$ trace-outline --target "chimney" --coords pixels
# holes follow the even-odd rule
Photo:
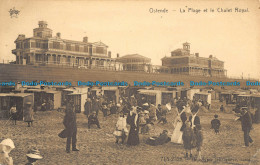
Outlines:
[[[195,56],[198,57],[199,57],[199,53],[195,53]]]
[[[118,52],[117,54],[117,58],[121,57],[120,56]]]
[[[108,51],[108,57],[111,58],[111,51]]]
[[[88,37],[83,37],[83,42],[87,42],[86,43],[88,42]]]
[[[59,38],[61,38],[61,33],[59,32],[55,35]]]

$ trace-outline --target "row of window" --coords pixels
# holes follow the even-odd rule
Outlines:
[[[16,48],[19,49],[36,48],[49,49],[47,48],[55,49],[59,49],[63,50],[63,49],[71,51],[84,52],[89,52],[88,46],[81,47],[78,45],[73,46],[70,44],[66,44],[64,48],[64,45],[60,44],[60,42],[46,43],[39,42],[35,41],[37,42],[31,42],[31,46],[29,42],[20,43],[22,42],[20,42],[16,43]],[[93,53],[102,54],[106,54],[107,52],[107,50],[103,47],[96,47],[96,49],[93,49]],[[91,52],[91,49],[90,50]]]

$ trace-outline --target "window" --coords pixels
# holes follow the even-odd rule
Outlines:
[[[36,48],[41,48],[41,43],[38,41],[36,41]]]
[[[42,46],[43,49],[48,49],[48,43],[43,43]]]
[[[36,48],[36,43],[35,42],[31,42],[31,46],[32,48]]]
[[[16,49],[20,49],[21,47],[21,43],[16,43]]]
[[[79,45],[75,45],[75,51],[79,51]]]
[[[88,46],[84,46],[84,52],[88,52]]]
[[[66,50],[71,50],[71,44],[66,44]]]
[[[56,49],[60,49],[60,43],[58,42],[53,42],[53,48]]]
[[[25,50],[26,49],[30,47],[30,43],[29,42],[25,42],[24,45]]]
[[[37,32],[37,37],[41,37],[42,36],[42,32]]]
[[[100,54],[104,54],[104,48],[102,47],[96,47],[96,53]]]
[[[57,56],[57,63],[60,64],[60,56]]]

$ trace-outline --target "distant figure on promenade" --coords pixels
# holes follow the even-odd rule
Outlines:
[[[9,154],[11,151],[12,150],[15,148],[13,141],[10,139],[4,139],[0,144],[0,164],[3,165],[13,165],[13,161],[12,157],[9,156]]]
[[[132,107],[130,113],[129,113],[127,118],[127,122],[130,126],[130,129],[128,137],[127,144],[130,145],[134,146],[139,144],[139,115],[137,114],[136,107]]]
[[[32,103],[31,102],[27,102],[25,107],[24,110],[24,121],[28,123],[28,127],[32,126],[34,118],[34,114],[32,106]]]
[[[16,104],[14,104],[10,109],[10,114],[12,121],[13,119],[13,124],[15,124],[16,126],[16,122],[18,118],[18,112],[16,108]]]
[[[66,108],[66,113],[63,122],[64,125],[66,130],[67,130],[67,137],[66,152],[69,153],[70,153],[71,141],[72,143],[72,151],[80,151],[76,148],[76,144],[77,138],[76,140],[77,132],[77,127],[76,118],[75,107],[73,103],[73,101],[69,101]]]
[[[37,148],[33,148],[29,150],[27,154],[26,154],[28,162],[24,165],[36,165],[36,161],[39,160],[41,160],[43,158],[40,154],[39,150]]]
[[[249,143],[253,143],[253,141],[249,134],[252,128],[252,120],[251,116],[252,116],[247,107],[242,107],[241,111],[241,115],[240,119],[241,119],[242,130],[244,133],[244,140],[245,146],[242,147],[248,147],[249,145]]]
[[[217,116],[215,113],[214,118],[211,122],[211,129],[214,129],[215,133],[215,134],[219,134],[219,129],[221,124],[219,119],[218,118],[218,114]]]

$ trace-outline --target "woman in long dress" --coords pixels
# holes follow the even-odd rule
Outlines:
[[[184,107],[180,113],[179,112],[175,120],[174,125],[175,127],[171,138],[171,142],[179,144],[182,144],[183,142],[182,137],[183,131],[186,125],[185,124],[185,123],[187,119],[186,113],[189,113],[190,110],[189,107]]]
[[[25,109],[24,110],[24,121],[28,123],[28,127],[30,127],[32,124],[34,119],[34,115],[33,117],[34,113],[32,107],[31,102],[27,102],[26,105]]]
[[[128,145],[138,145],[139,143],[139,117],[136,111],[136,107],[132,107],[132,108],[127,118],[127,122],[130,126],[130,129],[127,142]]]

